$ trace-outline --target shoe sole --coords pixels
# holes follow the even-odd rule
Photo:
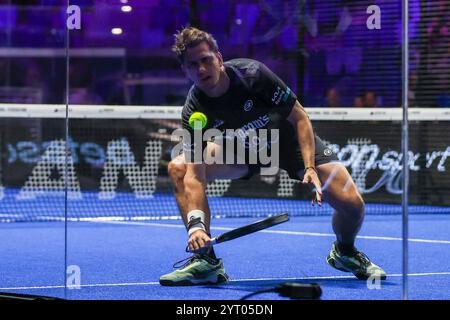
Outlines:
[[[207,285],[218,285],[227,283],[229,281],[229,277],[225,274],[219,274],[209,277],[211,278],[195,279],[178,281],[178,282],[170,280],[160,279],[159,283],[163,286],[186,286]]]

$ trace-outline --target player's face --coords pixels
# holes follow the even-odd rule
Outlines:
[[[186,49],[184,58],[183,69],[194,84],[204,91],[207,92],[213,90],[219,85],[220,75],[223,65],[223,61],[221,55],[210,50],[209,46],[205,41],[195,47]]]

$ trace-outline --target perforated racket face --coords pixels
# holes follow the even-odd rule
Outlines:
[[[287,221],[289,220],[289,215],[286,213],[284,213],[279,215],[267,218],[250,224],[230,231],[223,234],[217,237],[216,243],[227,241],[249,234],[271,227]]]

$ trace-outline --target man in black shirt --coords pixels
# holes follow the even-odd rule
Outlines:
[[[224,63],[215,40],[210,34],[195,28],[186,28],[176,35],[173,48],[186,74],[193,83],[182,112],[182,125],[188,134],[183,143],[184,152],[169,163],[168,170],[174,184],[174,194],[189,235],[188,248],[198,253],[192,257],[178,270],[160,277],[161,285],[186,285],[226,283],[229,277],[225,272],[222,260],[216,257],[213,248],[209,247],[210,235],[210,211],[205,193],[206,183],[215,179],[247,179],[258,172],[264,165],[260,163],[239,162],[238,159],[247,159],[252,145],[256,145],[258,150],[262,146],[270,149],[275,140],[251,139],[250,131],[264,129],[278,129],[279,167],[287,171],[290,177],[313,187],[313,204],[321,205],[322,195],[335,210],[333,217],[333,228],[337,238],[327,258],[328,264],[337,269],[353,273],[360,279],[367,279],[372,276],[378,276],[384,280],[387,274],[354,247],[355,238],[362,224],[364,216],[364,202],[346,168],[338,162],[335,154],[314,134],[311,123],[305,111],[290,88],[263,64],[252,59],[235,59]],[[245,155],[229,149],[227,144],[220,143],[219,139],[208,142],[195,143],[195,133],[197,129],[202,133],[209,129],[217,129],[223,139],[232,139],[242,144],[246,151]],[[190,119],[194,112],[201,112],[207,117],[206,126],[192,129]],[[233,163],[212,162],[207,159],[225,153],[233,154]],[[228,129],[235,129],[231,137]],[[321,188],[326,182],[326,188]]]

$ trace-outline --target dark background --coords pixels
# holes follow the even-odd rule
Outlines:
[[[70,103],[78,104],[182,105],[189,86],[170,50],[175,32],[188,25],[199,27],[210,32],[216,37],[225,59],[240,57],[254,58],[267,64],[295,91],[306,107],[351,107],[358,106],[399,107],[401,96],[401,1],[381,0],[372,1],[326,0],[246,0],[242,1],[170,0],[73,0],[69,3],[81,6],[81,29],[69,32],[70,54]],[[410,0],[410,106],[415,107],[450,107],[449,61],[450,53],[449,38],[450,4],[443,0]],[[48,0],[20,1],[2,0],[0,4],[0,48],[64,49],[66,45],[66,1]],[[4,54],[0,56],[0,102],[57,103],[65,102],[65,57],[62,51],[38,57],[21,57],[16,54]],[[366,25],[367,7],[374,4],[380,6],[381,30],[369,30]],[[114,28],[120,28],[121,34],[112,34]]]

